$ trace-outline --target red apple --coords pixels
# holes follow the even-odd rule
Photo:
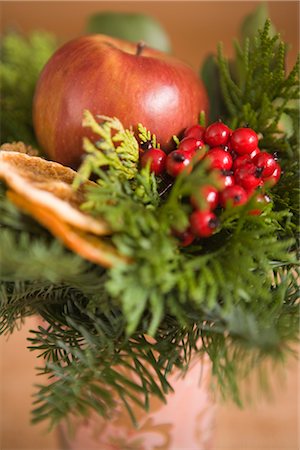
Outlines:
[[[180,134],[186,128],[198,122],[200,111],[207,112],[208,104],[206,92],[196,73],[186,64],[171,56],[148,47],[123,41],[103,35],[90,35],[75,39],[61,47],[50,59],[44,68],[37,84],[33,107],[33,118],[36,135],[40,145],[51,159],[75,168],[79,165],[82,152],[82,137],[88,133],[82,126],[83,110],[88,109],[93,114],[105,115],[118,118],[126,128],[132,126],[134,130],[139,122],[155,134],[162,148],[168,151],[172,149],[173,141],[171,136]]]

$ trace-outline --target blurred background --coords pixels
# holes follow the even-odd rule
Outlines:
[[[235,1],[162,1],[141,2],[113,1],[106,2],[92,1],[34,1],[30,2],[22,1],[1,1],[1,22],[2,30],[14,28],[22,32],[27,33],[34,29],[40,29],[55,33],[63,42],[84,32],[87,19],[92,14],[103,11],[143,13],[153,17],[161,23],[170,38],[174,54],[180,58],[188,62],[197,70],[200,66],[201,62],[208,53],[215,52],[217,43],[222,40],[227,54],[232,55],[232,42],[239,34],[239,30],[242,20],[257,7],[259,2]],[[291,44],[289,63],[295,60],[299,43],[299,1],[275,1],[266,3],[272,20],[277,30],[281,32],[283,39]]]
[[[169,36],[174,54],[189,63],[195,70],[199,70],[201,63],[209,53],[215,53],[218,41],[223,41],[225,52],[230,57],[233,53],[233,39],[238,37],[242,20],[257,7],[258,2],[226,1],[179,1],[125,2],[70,1],[60,2],[34,1],[30,2],[2,1],[0,5],[1,11],[1,33],[13,29],[26,34],[33,30],[45,30],[55,34],[63,42],[84,33],[87,18],[93,14],[103,11],[141,13],[149,15],[159,21]],[[272,379],[273,389],[273,399],[260,399],[253,405],[241,410],[231,403],[223,404],[219,401],[217,408],[215,450],[246,450],[296,450],[300,448],[299,431],[299,413],[298,409],[299,397],[298,380],[299,368],[295,360],[289,360],[280,378],[274,375]],[[30,426],[30,411],[34,384],[39,382],[35,370],[37,363],[35,356],[26,349],[29,330],[36,326],[33,319],[28,319],[21,330],[7,340],[2,337],[0,350],[1,360],[0,385],[1,390],[0,405],[0,450],[58,450],[57,435],[53,432],[46,434],[44,426]],[[299,2],[275,1],[266,3],[272,22],[290,47],[287,65],[291,67],[299,50]]]

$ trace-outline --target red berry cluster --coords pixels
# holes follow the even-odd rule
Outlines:
[[[210,169],[220,171],[220,182],[222,186],[219,190],[212,186],[202,186],[198,194],[191,197],[190,202],[194,209],[190,217],[190,228],[178,236],[181,240],[181,244],[185,246],[190,244],[195,237],[210,237],[219,225],[219,221],[215,210],[219,207],[223,208],[245,204],[256,189],[261,188],[265,185],[272,186],[278,182],[281,174],[281,169],[275,157],[266,151],[261,151],[258,146],[258,137],[255,131],[247,127],[243,127],[232,130],[222,122],[218,121],[206,127],[195,125],[186,129],[177,149],[167,154],[159,148],[149,148],[141,155],[141,163],[143,167],[150,162],[150,170],[161,176],[165,174],[173,178],[177,177],[183,170],[192,171],[191,160],[198,154],[200,159],[208,161]],[[257,202],[264,204],[270,200],[264,193],[257,196]],[[260,214],[260,209],[258,205],[258,209],[251,211],[252,214]]]

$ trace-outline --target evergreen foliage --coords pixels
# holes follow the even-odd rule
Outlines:
[[[124,145],[107,170],[103,172],[103,157],[108,158],[112,143],[111,129],[121,125],[108,120],[99,125],[90,115],[86,124],[98,132],[100,139],[95,143],[86,143],[87,156],[78,173],[76,186],[93,174],[98,185],[88,189],[84,209],[107,220],[113,230],[112,242],[120,252],[132,258],[132,264],[121,264],[107,271],[84,260],[65,248],[38,224],[15,208],[5,197],[5,187],[1,189],[0,240],[1,269],[0,314],[0,333],[11,333],[22,318],[34,314],[40,315],[46,322],[31,333],[29,348],[45,361],[40,371],[48,377],[48,382],[38,387],[33,415],[34,421],[49,420],[52,425],[73,414],[86,416],[93,410],[108,418],[116,401],[122,402],[135,422],[132,405],[148,408],[151,394],[164,399],[170,390],[169,375],[176,366],[184,373],[192,359],[208,355],[211,361],[214,379],[224,396],[231,396],[237,403],[242,404],[239,388],[240,380],[269,356],[282,361],[298,339],[299,305],[295,229],[297,223],[295,197],[298,184],[295,174],[297,169],[298,133],[295,127],[288,133],[278,128],[283,113],[295,117],[297,110],[287,105],[296,98],[297,67],[286,77],[284,73],[283,56],[284,45],[269,35],[268,23],[254,40],[245,44],[244,51],[238,47],[240,84],[233,80],[223,53],[219,51],[219,60],[223,101],[228,107],[227,121],[237,125],[247,122],[262,134],[265,147],[278,150],[284,166],[284,175],[273,197],[273,207],[269,204],[259,216],[248,215],[253,203],[226,210],[221,217],[221,226],[212,238],[197,241],[189,248],[180,248],[172,229],[182,230],[187,226],[190,207],[186,199],[203,184],[218,184],[218,179],[196,160],[191,174],[182,173],[171,187],[157,181],[147,168],[137,171],[136,145],[132,135],[121,129]],[[140,125],[140,132],[146,142],[155,138]],[[128,177],[127,161],[134,173]],[[129,161],[124,156],[128,147]],[[289,192],[281,193],[289,185]]]
[[[284,157],[294,158],[293,146],[298,143],[299,133],[298,125],[299,113],[299,57],[287,77],[285,68],[286,52],[286,44],[280,40],[279,33],[271,37],[269,32],[271,24],[270,20],[267,20],[263,30],[259,30],[258,35],[250,42],[248,37],[242,47],[237,41],[235,45],[236,55],[234,69],[234,73],[228,61],[224,56],[221,43],[218,49],[218,64],[220,71],[220,83],[224,100],[229,116],[231,126],[235,128],[246,124],[263,135],[259,145],[271,152],[275,151]]]
[[[299,198],[299,98],[299,55],[294,66],[287,76],[285,66],[287,48],[286,44],[280,39],[280,35],[270,31],[272,24],[268,18],[263,28],[251,40],[246,37],[242,46],[236,41],[235,45],[236,55],[234,64],[229,62],[223,54],[222,44],[219,45],[217,61],[224,113],[228,119],[228,123],[234,128],[247,125],[261,134],[260,148],[276,154],[278,158],[283,171],[288,172],[285,183],[280,183],[272,190],[272,194],[276,200],[276,208],[281,209],[287,208],[293,212],[292,221],[294,225],[294,234],[297,238],[300,199]]]
[[[22,141],[29,145],[36,146],[36,139],[34,133],[32,122],[32,102],[36,83],[39,75],[44,65],[54,52],[57,46],[57,42],[56,38],[48,33],[39,31],[41,32],[33,32],[26,38],[16,32],[9,32],[1,37],[0,52],[1,52],[0,71],[0,99],[1,121],[1,143],[16,141]]]
[[[102,121],[102,125],[99,124],[90,112],[85,110],[83,120],[83,127],[88,127],[98,138],[94,144],[88,137],[83,138],[83,148],[86,153],[84,161],[78,171],[78,175],[73,187],[78,187],[82,181],[89,179],[92,174],[96,174],[103,167],[109,167],[113,169],[114,178],[118,178],[120,174],[126,178],[131,179],[136,175],[139,155],[139,148],[136,140],[130,130],[125,130],[120,121],[116,118],[109,118],[101,115],[97,119]]]

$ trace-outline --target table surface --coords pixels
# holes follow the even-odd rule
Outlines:
[[[273,399],[269,400],[265,398],[257,399],[254,390],[255,405],[248,406],[241,410],[233,404],[217,402],[217,408],[214,450],[299,450],[300,444],[298,425],[299,421],[298,401],[299,397],[299,368],[295,359],[287,362],[283,377],[274,374],[270,377],[273,388]],[[1,395],[0,416],[0,450],[59,450],[56,432],[47,433],[45,424],[31,426],[30,421],[30,414],[32,398],[35,383],[40,383],[35,371],[37,363],[34,353],[29,352],[26,347],[30,329],[36,328],[36,321],[30,317],[20,331],[16,332],[5,341],[2,337],[0,349],[1,359],[0,384]]]

